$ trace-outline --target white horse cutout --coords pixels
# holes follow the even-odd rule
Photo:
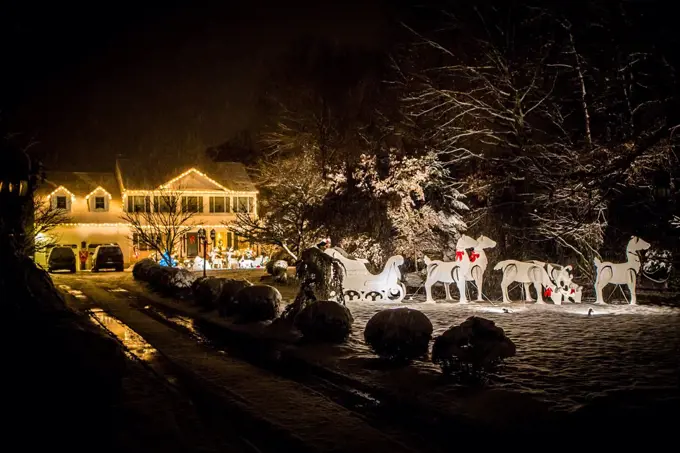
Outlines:
[[[622,263],[602,262],[597,258],[593,259],[596,269],[596,280],[595,282],[596,304],[604,304],[602,292],[603,288],[609,284],[615,284],[620,285],[625,284],[628,286],[631,296],[630,304],[636,304],[636,279],[641,267],[641,261],[638,252],[649,248],[650,244],[638,237],[632,236],[626,247],[628,261]]]
[[[448,262],[437,260],[431,260],[426,256],[423,258],[427,267],[427,277],[424,285],[426,293],[426,303],[434,303],[431,293],[431,289],[434,284],[440,282],[444,284],[446,295],[446,300],[451,300],[449,285],[451,283],[456,283],[458,287],[460,295],[459,303],[467,303],[467,299],[465,291],[465,276],[470,274],[472,262],[465,249],[477,247],[478,244],[476,240],[466,235],[462,235],[457,242],[456,247],[456,257],[455,261]]]
[[[525,262],[514,260],[505,260],[496,264],[493,270],[502,270],[503,274],[501,284],[503,303],[511,303],[508,293],[508,287],[511,283],[518,282],[523,284],[526,302],[533,302],[530,292],[530,286],[532,283],[537,293],[537,299],[535,303],[544,304],[543,296],[550,298],[554,304],[561,305],[562,299],[571,282],[569,270],[572,267],[568,266],[559,270],[555,270],[552,265],[537,261]],[[553,280],[556,276],[557,280]]]
[[[481,235],[477,238],[477,245],[470,251],[469,256],[470,262],[471,262],[469,271],[465,275],[465,281],[472,281],[475,283],[477,290],[477,301],[482,301],[482,290],[484,273],[488,265],[488,259],[484,250],[487,249],[493,248],[497,245],[496,242],[485,236]]]

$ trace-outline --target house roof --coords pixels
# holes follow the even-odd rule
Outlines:
[[[146,166],[132,159],[118,159],[117,163],[124,190],[149,190],[157,188],[193,168],[204,174],[229,190],[254,192],[258,191],[250,178],[244,165],[237,162],[211,162],[205,165],[188,166],[166,171],[151,170]]]
[[[47,195],[56,189],[61,186],[78,198],[85,197],[91,193],[99,187],[103,188],[107,192],[114,198],[120,198],[120,193],[114,173],[96,172],[74,172],[54,171],[46,174],[45,182],[39,186],[37,192],[41,195]]]

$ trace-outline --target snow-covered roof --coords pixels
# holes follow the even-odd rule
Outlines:
[[[37,192],[41,195],[48,195],[60,186],[78,198],[84,198],[100,186],[114,198],[120,198],[120,194],[114,173],[100,172],[76,172],[54,171],[46,174],[45,180],[38,188]]]
[[[237,162],[212,162],[208,164],[182,167],[169,170],[150,169],[145,165],[131,159],[118,159],[117,164],[120,174],[122,185],[125,190],[151,190],[169,182],[193,168],[227,189],[232,191],[257,192],[256,187],[250,178],[244,165]]]

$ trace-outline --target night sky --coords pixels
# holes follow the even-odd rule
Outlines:
[[[33,1],[4,2],[0,14],[0,47],[7,70],[2,71],[0,107],[5,129],[21,133],[26,142],[36,142],[31,151],[51,168],[70,170],[109,170],[116,155],[142,155],[167,150],[168,154],[199,151],[225,142],[242,130],[257,131],[267,119],[260,102],[283,66],[286,53],[301,42],[330,42],[333,46],[347,50],[386,52],[394,42],[400,20],[414,24],[414,2],[367,0],[360,2],[329,1],[325,2],[213,2],[211,6],[188,7],[186,2],[164,2],[163,6],[130,6],[122,2],[99,3],[88,8],[58,2],[49,6]]]
[[[116,3],[94,5],[89,9],[59,4],[47,8],[35,2],[17,2],[12,6],[4,6],[2,16],[3,52],[13,63],[13,70],[3,75],[2,92],[3,117],[11,130],[37,142],[32,149],[49,167],[62,169],[109,170],[116,154],[134,155],[151,149],[202,149],[222,143],[242,129],[257,129],[265,119],[258,106],[271,77],[275,77],[283,56],[299,40],[325,40],[343,48],[380,49],[387,43],[390,13],[381,1],[367,1],[357,5],[340,2],[259,2],[255,5],[234,7],[230,1],[217,6],[187,8],[176,2],[172,7],[129,7]]]

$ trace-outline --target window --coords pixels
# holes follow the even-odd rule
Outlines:
[[[128,196],[128,212],[150,212],[150,197],[146,196]]]
[[[95,210],[104,210],[106,209],[105,204],[105,198],[102,196],[96,196],[94,200],[94,204]]]
[[[66,196],[57,196],[56,199],[56,208],[66,210],[67,208],[67,200]]]
[[[233,208],[234,212],[245,213],[252,213],[254,205],[254,199],[251,197],[233,197]]]
[[[134,233],[133,236],[133,246],[137,248],[137,250],[141,251],[145,251],[152,250],[152,249],[147,243],[142,240],[140,234],[138,233]]]
[[[186,196],[182,198],[182,212],[186,213],[189,212],[197,213],[199,212],[203,212],[203,198],[196,196]]]
[[[229,197],[209,197],[209,212],[214,213],[224,213],[229,212]]]
[[[154,212],[170,213],[171,212],[176,211],[176,201],[175,197],[171,196],[154,196]]]

